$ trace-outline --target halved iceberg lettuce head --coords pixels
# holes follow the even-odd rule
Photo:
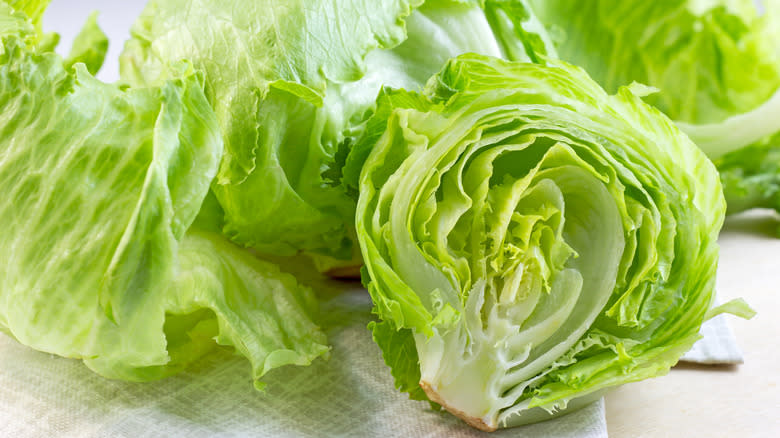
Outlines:
[[[464,55],[449,62],[427,85],[423,94],[385,88],[363,135],[347,159],[344,180],[358,191],[357,232],[365,262],[365,280],[380,320],[371,327],[400,388],[436,402],[476,427],[486,430],[537,421],[579,405],[615,385],[664,374],[699,337],[698,330],[712,302],[718,248],[716,241],[726,207],[715,168],[700,150],[666,117],[640,99],[643,87],[621,88],[610,96],[581,69],[559,61],[541,59],[545,64],[513,63],[476,55]]]

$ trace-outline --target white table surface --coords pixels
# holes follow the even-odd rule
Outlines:
[[[610,438],[633,437],[780,437],[780,316],[780,221],[774,213],[766,211],[755,211],[728,218],[719,240],[721,247],[717,284],[718,293],[723,301],[741,296],[759,313],[749,322],[732,316],[729,320],[744,355],[744,364],[733,366],[678,365],[666,376],[623,386],[606,396],[607,422]]]

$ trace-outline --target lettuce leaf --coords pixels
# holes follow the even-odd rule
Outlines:
[[[779,208],[778,202],[769,200],[776,189],[777,167],[769,161],[758,167],[755,152],[768,159],[777,155],[777,135],[780,129],[780,2],[773,0],[763,2],[766,10],[759,12],[753,0],[669,0],[652,2],[599,0],[584,2],[568,0],[531,0],[534,10],[552,36],[561,59],[582,66],[608,91],[613,92],[621,86],[637,82],[655,87],[657,91],[646,96],[645,100],[654,105],[675,121],[710,158],[716,160],[723,176],[730,213],[756,207]],[[743,162],[749,167],[738,169],[738,162]]]
[[[525,61],[552,50],[552,43],[534,32],[543,29],[523,1],[407,0],[367,2],[361,0],[269,1],[152,0],[136,23],[121,59],[122,78],[136,84],[151,83],[163,76],[169,63],[185,59],[205,73],[207,95],[216,112],[227,150],[212,188],[225,212],[224,232],[236,242],[278,256],[304,251],[347,261],[354,255],[354,200],[338,186],[339,174],[331,175],[339,148],[347,148],[363,129],[364,116],[373,109],[377,94],[383,85],[416,90],[450,58],[469,51]],[[319,264],[324,267],[342,266],[326,259]]]
[[[209,213],[201,211],[224,150],[215,115],[205,97],[203,77],[184,62],[170,68],[171,76],[153,87],[132,88],[99,82],[80,61],[69,67],[56,53],[41,50],[30,37],[36,33],[29,20],[0,2],[0,158],[0,182],[7,192],[0,200],[0,244],[6,259],[0,267],[0,329],[24,344],[42,351],[79,359],[104,376],[132,380],[152,380],[176,372],[218,345],[229,346],[250,360],[256,380],[272,368],[286,364],[305,364],[328,351],[323,334],[311,320],[314,303],[312,292],[278,269],[236,248],[223,237],[191,226],[198,216],[208,218]],[[103,38],[84,37],[80,42],[88,60],[103,49]]]
[[[95,75],[101,68],[105,59],[109,42],[107,37],[97,24],[97,12],[93,12],[88,18],[82,29],[74,39],[70,53],[64,62],[66,67],[70,67],[77,63],[84,63],[88,71],[91,75]]]
[[[780,211],[780,131],[777,134],[716,159],[715,163],[719,170],[728,207],[728,213],[732,214],[754,208],[770,208]]]

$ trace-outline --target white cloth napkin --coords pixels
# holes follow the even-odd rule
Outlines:
[[[410,400],[394,388],[392,378],[366,327],[371,318],[369,298],[363,289],[332,283],[325,293],[322,310],[333,350],[329,361],[318,360],[311,367],[288,367],[272,372],[266,380],[268,385],[265,393],[256,392],[251,382],[249,366],[244,359],[220,352],[206,358],[189,371],[162,381],[141,384],[107,380],[91,372],[79,361],[66,359],[35,351],[19,344],[7,336],[0,335],[0,436],[21,438],[46,436],[65,437],[331,437],[477,437],[486,435],[469,427],[445,412],[434,411],[425,403]],[[602,438],[608,436],[603,399],[578,411],[543,423],[496,432],[490,436]],[[705,325],[703,339],[686,359],[711,363],[718,360],[732,361],[740,355],[729,328],[720,317]]]
[[[700,333],[702,337],[681,359],[681,361],[705,364],[739,364],[743,363],[743,354],[737,344],[736,339],[729,325],[725,315],[718,315],[704,323],[701,328]]]
[[[79,361],[66,359],[35,351],[19,344],[7,336],[0,335],[0,437],[184,437],[188,438],[211,437],[475,437],[486,435],[469,427],[448,413],[434,411],[424,402],[412,401],[394,388],[392,378],[366,326],[371,319],[369,298],[363,289],[349,288],[346,292],[327,291],[322,310],[333,350],[329,361],[317,360],[311,367],[287,367],[268,374],[266,393],[253,389],[248,362],[223,351],[207,358],[188,371],[161,381],[141,384],[107,380],[91,372]],[[497,432],[491,436],[573,437],[600,438],[607,435],[604,405],[602,400],[576,412],[544,423]]]

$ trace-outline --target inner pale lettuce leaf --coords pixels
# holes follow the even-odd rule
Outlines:
[[[288,255],[301,251],[342,259],[347,265],[354,264],[354,202],[338,185],[337,177],[326,176],[340,147],[359,134],[365,113],[372,109],[381,85],[416,90],[450,58],[467,51],[514,59],[531,60],[553,48],[542,27],[521,0],[458,1],[454,0],[396,0],[373,2],[358,0],[151,0],[138,20],[121,58],[122,77],[132,83],[149,83],[164,75],[170,62],[186,59],[205,73],[207,97],[215,109],[226,148],[213,189],[225,213],[224,232],[237,242],[274,255]],[[320,263],[324,268],[339,267],[339,263],[327,260]]]
[[[594,79],[611,92],[634,81],[656,87],[658,91],[645,97],[646,101],[654,105],[675,121],[708,156],[716,161],[722,172],[727,172],[719,160],[726,155],[729,175],[723,177],[730,213],[756,207],[780,208],[780,202],[771,195],[779,190],[777,165],[764,165],[759,176],[757,166],[736,171],[736,162],[756,162],[752,155],[758,153],[765,157],[776,156],[777,141],[770,139],[780,132],[780,0],[764,1],[760,12],[753,0],[691,0],[637,1],[597,0],[585,2],[570,0],[530,0],[535,12],[551,34],[560,58],[586,68]],[[751,182],[734,177],[740,172],[751,177]],[[761,190],[757,189],[756,180],[761,180]]]
[[[0,2],[0,34],[3,43],[0,58],[0,181],[6,192],[0,200],[0,244],[5,260],[0,266],[0,330],[35,349],[81,360],[103,376],[132,380],[156,379],[174,373],[218,345],[229,346],[250,360],[255,380],[272,368],[286,364],[305,364],[327,352],[324,335],[311,320],[313,294],[275,266],[257,260],[218,234],[189,229],[201,211],[224,150],[215,115],[205,97],[203,77],[184,62],[170,68],[170,77],[155,87],[134,88],[100,83],[80,61],[70,67],[54,52],[40,50],[29,37],[36,31],[22,14]],[[75,59],[97,60],[93,55],[102,51],[102,38],[84,37]]]
[[[365,281],[380,321],[371,328],[399,387],[418,400],[426,397],[484,431],[538,421],[579,406],[617,385],[664,374],[695,341],[712,301],[718,250],[716,239],[724,218],[725,204],[714,165],[671,121],[624,87],[610,96],[581,69],[549,58],[545,64],[512,63],[477,55],[464,55],[453,60],[428,82],[423,93],[384,88],[371,119],[346,161],[343,180],[358,191],[357,234],[365,263]]]

